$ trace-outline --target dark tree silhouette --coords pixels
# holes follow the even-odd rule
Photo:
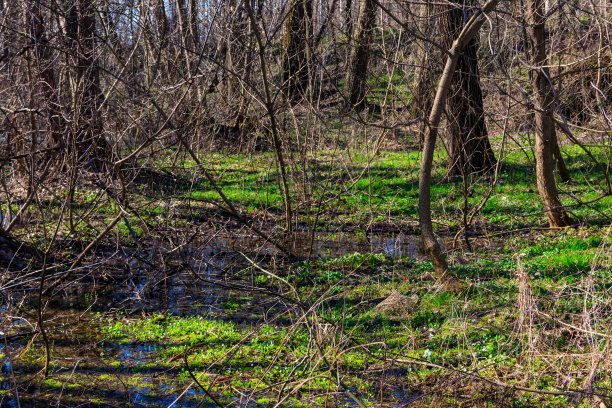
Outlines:
[[[73,64],[75,72],[74,107],[77,119],[74,125],[69,147],[77,154],[77,164],[85,164],[92,169],[100,169],[104,160],[109,158],[111,148],[104,137],[104,129],[100,110],[103,97],[100,84],[100,73],[98,63],[96,59],[96,10],[95,3],[89,0],[76,0],[71,5],[68,11],[66,21],[66,36],[73,54]]]
[[[495,157],[489,141],[484,117],[483,102],[477,56],[478,44],[477,37],[470,39],[457,62],[457,67],[452,79],[447,104],[448,130],[447,143],[449,154],[449,174],[454,175],[488,170],[495,162]],[[439,25],[443,44],[449,49],[461,31],[469,13],[470,0],[466,0],[461,3],[442,3],[437,6],[439,13]]]
[[[309,77],[308,61],[309,59],[309,42],[311,34],[312,10],[312,0],[292,0],[288,8],[288,14],[286,18],[284,44],[285,50],[283,58],[282,79],[285,86],[287,96],[292,102],[296,102],[305,96],[308,87]]]
[[[376,19],[376,4],[374,0],[362,0],[360,6],[357,24],[352,38],[353,42],[349,59],[349,65],[346,82],[348,94],[348,101],[351,107],[362,110],[365,105],[366,87],[367,73],[370,57],[370,50]]]

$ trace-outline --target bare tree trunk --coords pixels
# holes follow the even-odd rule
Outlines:
[[[433,50],[432,44],[423,40],[414,52],[415,76],[412,95],[412,104],[411,113],[423,119],[429,114],[433,102],[434,92],[432,54]],[[419,34],[426,38],[430,38],[433,33],[433,6],[431,1],[427,0],[421,4],[419,16]],[[424,127],[421,127],[421,134],[424,134]],[[421,123],[425,126],[425,119]]]
[[[154,0],[153,11],[155,21],[157,24],[157,28],[160,42],[159,46],[163,51],[167,46],[168,42],[169,30],[170,29],[165,7],[164,0]]]
[[[200,35],[199,24],[200,26],[199,11],[199,0],[190,0],[189,5],[190,31],[190,44],[194,52],[196,51],[199,46]]]
[[[285,51],[283,58],[282,79],[285,84],[286,92],[288,99],[294,103],[298,101],[305,96],[308,88],[309,78],[308,66],[309,54],[309,45],[311,29],[312,15],[312,0],[292,0],[291,4],[289,8],[285,28],[285,37],[284,39]]]
[[[483,102],[477,56],[478,42],[476,38],[472,38],[466,45],[458,59],[456,69],[453,75],[447,103],[448,128],[449,174],[456,175],[489,170],[495,163],[495,157],[489,141],[484,117]],[[454,40],[460,32],[465,21],[466,5],[457,3],[439,5],[439,24],[443,43],[449,50]]]
[[[252,32],[256,40],[261,68],[261,73],[264,90],[265,100],[264,105],[270,118],[270,125],[274,148],[282,184],[282,192],[285,206],[286,226],[287,233],[293,233],[293,213],[286,170],[286,166],[282,148],[282,143],[276,119],[274,105],[274,100],[270,89],[266,63],[263,37],[259,30],[253,9],[248,0],[244,0],[244,4],[250,20]]]
[[[176,0],[176,4],[178,23],[178,29],[180,37],[182,60],[179,65],[185,72],[188,72],[190,68],[190,51],[192,48],[190,32],[190,25],[188,20],[186,0]]]
[[[187,37],[188,29],[187,11],[187,7],[186,0],[175,0],[176,14],[177,21],[174,22],[175,24],[178,23],[178,27],[181,34],[182,40],[185,41]]]
[[[49,119],[49,139],[46,144],[50,147],[57,146],[62,142],[63,120],[59,104],[54,68],[53,67],[51,50],[47,43],[46,29],[40,2],[32,2],[27,5],[26,16],[27,22],[35,51],[38,78],[43,97],[42,99],[46,105],[47,116]]]
[[[557,168],[562,181],[566,182],[571,180],[571,177],[561,153],[557,138],[555,136],[555,142],[553,146],[553,155],[555,159],[557,164]]]
[[[100,13],[101,23],[103,30],[106,35],[107,42],[112,46],[113,52],[119,55],[123,55],[123,44],[120,37],[118,23],[116,18],[113,18],[113,14],[112,5],[110,0],[104,0],[101,6],[102,10]]]
[[[110,148],[103,135],[103,125],[100,115],[100,107],[103,96],[101,92],[99,70],[96,58],[96,8],[93,0],[75,0],[68,10],[66,22],[66,33],[75,57],[76,90],[74,104],[74,108],[77,113],[77,120],[72,142],[74,148],[78,155],[78,164],[86,164],[89,168],[100,170],[103,161],[110,156]]]
[[[535,113],[537,134],[535,145],[537,186],[551,227],[562,227],[570,225],[572,221],[566,212],[558,196],[554,172],[554,149],[556,142],[555,122],[553,117],[554,101],[554,95],[547,66],[547,59],[545,37],[545,17],[543,7],[543,0],[527,0],[527,12],[528,30],[532,44],[532,66],[536,67],[533,73],[533,98],[535,105]]]
[[[244,125],[246,121],[250,98],[245,85],[250,82],[254,56],[251,50],[255,48],[255,43],[252,33],[252,24],[247,24],[247,14],[245,9],[243,6],[240,18],[241,25],[239,29],[240,34],[245,45],[243,49],[245,50],[239,58],[240,68],[240,79],[242,84],[239,89],[238,94],[239,92],[238,104],[236,110],[236,116],[233,125],[234,128],[244,135]]]
[[[228,0],[227,20],[229,26],[225,39],[219,42],[217,53],[219,59],[224,61],[225,68],[223,84],[223,97],[231,114],[235,113],[231,126],[237,131],[241,131],[246,118],[250,98],[245,86],[249,81],[252,70],[253,54],[255,43],[252,33],[251,25],[248,20],[248,14],[245,6],[236,0]]]
[[[354,34],[352,38],[353,42],[349,59],[349,64],[346,83],[348,95],[348,101],[351,107],[360,110],[365,107],[365,103],[367,72],[370,56],[370,50],[376,19],[376,3],[372,0],[362,0],[360,6],[358,19]]]
[[[501,0],[489,0],[479,11],[470,18],[454,41],[450,48],[445,67],[439,82],[436,94],[429,118],[429,124],[428,131],[424,138],[424,145],[419,177],[419,200],[418,207],[421,232],[425,249],[430,257],[438,280],[445,284],[452,284],[455,280],[450,274],[449,268],[439,243],[434,233],[431,217],[431,174],[436,141],[439,130],[439,125],[446,101],[452,78],[462,51],[477,33],[486,20],[485,14],[493,10]]]
[[[345,12],[345,31],[347,34],[348,37],[352,34],[353,28],[352,5],[353,5],[352,0],[346,0],[344,14]]]
[[[224,92],[227,103],[232,112],[237,105],[236,101],[240,96],[236,94],[242,92],[239,83],[239,78],[243,78],[243,72],[245,69],[245,50],[248,55],[247,38],[246,34],[247,26],[247,14],[244,6],[236,0],[229,0],[229,13],[228,17],[230,26],[227,34],[225,50],[225,64],[227,69]]]

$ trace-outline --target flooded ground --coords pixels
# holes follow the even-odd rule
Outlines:
[[[40,383],[40,373],[44,368],[45,348],[41,336],[31,334],[39,331],[35,309],[4,300],[1,332],[5,333],[0,349],[2,377],[0,407],[31,407],[47,404],[58,406],[73,406],[198,407],[234,406],[239,407],[264,407],[273,401],[256,381],[244,380],[233,382],[231,373],[241,370],[230,366],[219,369],[206,353],[206,348],[215,342],[194,331],[189,338],[175,338],[168,344],[154,336],[130,340],[112,338],[107,328],[116,322],[133,322],[139,319],[159,320],[164,331],[171,315],[179,318],[193,316],[212,322],[228,322],[229,331],[237,335],[232,341],[220,340],[219,350],[230,349],[260,329],[293,327],[299,317],[295,305],[283,301],[282,288],[268,280],[271,275],[282,274],[286,265],[276,248],[247,236],[242,239],[219,238],[168,251],[156,250],[114,254],[107,264],[124,270],[104,272],[104,267],[82,273],[47,302],[44,309],[45,329],[49,338],[52,365],[49,378]],[[417,258],[421,255],[419,240],[413,236],[400,234],[395,236],[375,236],[359,239],[346,235],[319,237],[301,236],[293,242],[293,248],[305,259],[341,258],[356,253],[382,254],[386,259]],[[416,394],[389,380],[382,374],[366,374],[384,386],[378,392],[384,406],[402,406],[414,399]],[[203,357],[193,370],[223,399],[223,403],[213,401],[210,393],[194,380],[180,354],[192,349],[197,361],[199,352]],[[332,389],[328,384],[324,395],[330,406],[360,406],[343,387],[336,384]],[[232,361],[256,367],[261,379],[267,376],[261,356],[249,361],[248,354]],[[28,302],[36,302],[34,286],[20,292]],[[319,403],[322,397],[307,393],[297,399]],[[281,336],[269,336],[271,342],[295,341],[286,333]],[[313,353],[301,349],[302,345],[294,345],[296,353]],[[292,364],[290,359],[276,364]]]
[[[448,257],[454,269],[470,286],[456,293],[442,289],[432,274],[432,264],[423,259],[418,237],[403,234],[362,237],[329,233],[312,239],[306,235],[292,244],[300,259],[288,259],[271,245],[247,235],[231,238],[218,236],[162,240],[119,250],[102,246],[84,267],[73,270],[69,279],[57,280],[65,271],[51,270],[44,287],[54,288],[39,301],[40,272],[7,271],[0,278],[0,407],[256,407],[356,407],[487,406],[491,400],[497,406],[513,406],[518,397],[523,407],[546,406],[539,398],[549,398],[537,392],[527,396],[491,383],[491,379],[524,378],[526,386],[554,390],[556,399],[549,406],[567,406],[568,396],[559,394],[568,387],[541,355],[564,355],[576,379],[588,378],[594,352],[584,348],[589,340],[602,347],[607,331],[587,339],[582,331],[568,332],[584,322],[585,295],[597,288],[602,299],[590,313],[599,313],[608,325],[610,264],[593,274],[590,258],[600,250],[600,242],[573,239],[552,244],[548,240],[535,250],[518,248],[533,286],[529,286],[536,314],[542,313],[533,332],[517,328],[520,315],[516,277],[518,266],[504,251],[486,250],[496,241],[474,239],[479,258],[466,251],[453,251]],[[566,248],[578,248],[584,266],[569,268]],[[604,371],[598,386],[602,395],[610,395],[609,371]],[[539,353],[533,353],[524,340],[537,332]],[[543,366],[548,375],[523,370],[526,364]],[[564,278],[568,284],[559,287],[558,280]],[[577,379],[571,389],[583,387]]]
[[[218,238],[202,247],[192,246],[189,250],[176,254],[176,259],[189,259],[192,268],[175,271],[169,271],[163,276],[150,274],[150,263],[156,261],[151,254],[132,259],[129,264],[130,268],[138,272],[121,287],[112,287],[112,301],[107,305],[113,307],[154,311],[166,311],[173,314],[182,315],[200,314],[221,311],[220,305],[230,296],[229,292],[233,289],[256,286],[253,281],[247,282],[235,278],[235,272],[251,267],[254,279],[262,273],[252,262],[262,265],[266,268],[276,267],[282,270],[283,265],[275,265],[279,252],[276,248],[249,237],[237,240]],[[383,254],[392,258],[406,257],[417,258],[423,256],[419,237],[400,234],[396,236],[375,236],[368,239],[356,239],[347,235],[335,235],[329,237],[313,239],[307,236],[298,236],[293,242],[293,249],[306,259],[335,258],[355,253],[368,254]],[[273,307],[273,302],[259,297],[255,302],[262,308]],[[249,301],[245,306],[249,308],[253,306],[253,301]],[[248,296],[242,292],[242,297]]]

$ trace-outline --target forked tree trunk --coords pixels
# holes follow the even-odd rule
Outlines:
[[[437,278],[441,282],[445,284],[451,284],[456,281],[451,275],[445,258],[440,245],[434,233],[431,216],[431,174],[436,141],[439,130],[440,120],[443,112],[451,82],[452,77],[462,51],[469,42],[477,33],[486,20],[485,14],[493,10],[501,0],[489,0],[480,10],[471,17],[453,43],[449,51],[445,67],[439,82],[436,94],[429,118],[429,124],[427,132],[424,138],[424,145],[419,177],[419,201],[418,205],[419,219],[424,246],[432,261]]]
[[[447,104],[448,128],[449,171],[450,175],[466,174],[489,170],[495,163],[495,157],[488,138],[484,115],[483,102],[477,56],[478,44],[477,38],[472,38],[466,45],[458,59],[456,68],[451,82]],[[443,45],[449,49],[463,27],[468,3],[474,3],[470,0],[462,2],[444,3],[438,6],[440,27]]]
[[[348,100],[350,107],[360,110],[365,107],[365,103],[367,72],[370,56],[370,51],[375,24],[376,18],[376,5],[374,0],[361,0],[357,24],[352,38],[353,42],[349,59],[349,64],[346,83],[348,95]]]
[[[534,68],[533,79],[533,98],[535,105],[536,133],[537,132],[535,145],[537,186],[551,227],[562,227],[570,225],[572,222],[558,196],[555,179],[554,168],[554,149],[557,144],[556,139],[555,124],[553,116],[554,102],[553,90],[549,80],[550,76],[548,70],[545,37],[545,20],[543,0],[527,0],[527,12],[528,30],[532,44],[532,64]]]
[[[312,15],[312,0],[293,0],[289,6],[285,26],[284,46],[285,50],[283,58],[282,77],[288,99],[295,103],[304,97],[308,88],[309,78],[309,45],[311,29]]]
[[[558,142],[558,141],[555,137],[555,142],[553,146],[553,155],[555,159],[557,164],[557,168],[562,181],[567,182],[571,180],[571,177],[568,170],[564,160],[562,156]]]

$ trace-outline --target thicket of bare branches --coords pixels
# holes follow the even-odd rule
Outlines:
[[[313,238],[321,213],[332,212],[359,181],[369,178],[369,165],[380,150],[420,150],[419,220],[409,227],[421,233],[438,281],[452,290],[462,287],[461,277],[451,276],[446,256],[436,237],[429,190],[436,179],[462,178],[465,200],[460,227],[452,232],[470,248],[468,235],[496,184],[508,152],[523,151],[537,172],[537,190],[551,229],[580,224],[560,197],[558,179],[569,179],[562,146],[574,146],[605,176],[601,185],[590,185],[596,194],[589,203],[574,199],[572,206],[586,206],[612,194],[609,173],[612,162],[612,95],[611,4],[606,0],[428,1],[352,0],[0,0],[0,209],[3,229],[0,244],[0,262],[6,271],[0,281],[7,298],[35,291],[38,297],[37,332],[45,335],[44,307],[84,273],[95,280],[120,269],[148,251],[150,258],[138,261],[168,273],[183,262],[196,262],[181,252],[187,245],[221,235],[254,237],[262,241],[262,253],[273,252],[291,260],[306,256],[295,240],[298,233]],[[257,210],[239,205],[223,187],[233,171],[220,165],[230,154],[244,154],[244,168],[257,151],[274,155],[274,176],[257,182],[262,191],[277,185],[283,206],[260,205]],[[546,316],[531,300],[528,277],[519,270],[521,327],[530,328],[535,315]],[[194,184],[205,185],[213,194],[178,202],[174,195],[179,184],[189,191]],[[176,228],[171,213],[181,211],[193,217],[187,227]],[[295,320],[317,317],[295,299]],[[481,202],[468,207],[468,197],[476,186],[486,191]],[[449,158],[443,167],[433,160],[436,149],[447,149]],[[323,166],[339,174],[338,178],[321,178]],[[371,232],[374,214],[359,227]],[[351,165],[357,154],[366,155],[365,164]],[[277,295],[291,292],[281,278]],[[155,208],[163,208],[165,216],[157,216]],[[51,344],[44,338],[48,359]],[[592,290],[582,281],[580,291]],[[349,340],[340,347],[353,347]]]

